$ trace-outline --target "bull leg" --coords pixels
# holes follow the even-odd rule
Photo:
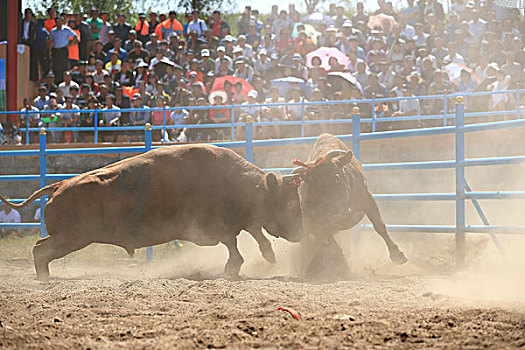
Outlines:
[[[80,249],[90,244],[86,242],[76,242],[60,241],[52,236],[49,236],[39,240],[33,249],[34,264],[38,280],[48,280],[50,276],[48,264],[52,261],[60,258],[72,252]]]
[[[250,227],[247,231],[257,242],[261,253],[265,260],[272,264],[276,263],[276,258],[270,241],[264,235],[260,227]]]
[[[386,244],[389,251],[390,258],[393,263],[398,264],[403,264],[407,262],[407,259],[404,253],[400,250],[398,246],[391,238],[386,229],[386,226],[380,213],[377,203],[370,193],[368,191],[367,196],[368,198],[367,203],[366,214],[372,223],[375,231],[382,237]]]
[[[241,267],[244,262],[244,260],[239,251],[237,245],[237,238],[236,236],[231,239],[221,243],[225,244],[228,249],[229,253],[229,258],[225,266],[225,273],[227,276],[235,278],[239,276],[239,272]]]
[[[347,262],[341,249],[335,240],[332,233],[323,235],[309,235],[301,241],[302,265],[301,272],[301,276],[308,280],[320,280],[327,281],[332,280],[347,279],[350,274]]]

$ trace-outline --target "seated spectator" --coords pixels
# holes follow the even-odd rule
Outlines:
[[[78,127],[79,125],[80,110],[79,106],[73,103],[73,97],[65,97],[65,104],[61,106],[61,109],[66,110],[60,113],[60,120],[63,127]],[[64,131],[64,142],[67,143],[78,142],[79,136],[79,131]]]
[[[0,212],[0,223],[21,223],[21,219],[20,214],[17,210],[13,209],[9,206],[5,206]],[[20,237],[20,230],[15,228],[9,229],[2,228],[4,229],[0,229],[0,234],[1,238],[5,238],[11,235],[15,237]]]
[[[33,104],[37,109],[42,110],[49,104],[49,100],[48,91],[45,85],[40,85],[38,89],[38,95],[34,100]]]
[[[119,124],[121,114],[118,106],[114,105],[115,96],[109,93],[105,98],[105,107],[103,113],[101,111],[102,117],[99,121],[99,127],[105,127],[118,126]],[[116,141],[117,133],[108,131],[104,131],[102,134],[102,138],[104,142],[112,142]]]
[[[99,108],[98,104],[98,100],[94,96],[90,96],[87,102],[87,110],[90,110],[90,112],[80,112],[79,125],[81,127],[94,127],[97,116],[96,112],[94,110]],[[83,142],[93,142],[94,138],[93,136],[93,132],[89,131],[81,131],[80,134],[80,140]]]

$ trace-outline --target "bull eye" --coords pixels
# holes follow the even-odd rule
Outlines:
[[[287,208],[290,210],[295,208],[296,204],[296,202],[295,201],[291,201],[287,203]]]
[[[340,174],[336,174],[335,177],[335,181],[336,183],[340,183],[341,179],[341,178]]]

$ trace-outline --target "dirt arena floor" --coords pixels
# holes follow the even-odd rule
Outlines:
[[[388,260],[385,245],[372,233],[363,233],[359,250],[354,247],[350,233],[344,232],[337,237],[347,253],[353,276],[350,280],[330,283],[306,283],[297,277],[297,247],[273,238],[278,258],[277,265],[270,265],[262,259],[254,241],[245,234],[241,234],[240,247],[246,261],[241,272],[245,278],[239,281],[226,280],[220,276],[228,253],[222,247],[202,248],[186,243],[179,249],[172,243],[156,248],[154,262],[144,261],[144,250],[140,252],[131,260],[117,247],[95,245],[54,262],[50,265],[53,278],[50,282],[36,282],[30,250],[36,236],[0,241],[0,349],[64,349],[243,348],[376,348],[517,349],[525,347],[525,260],[522,255],[523,239],[511,238],[501,241],[508,253],[506,260],[497,254],[490,240],[485,237],[469,237],[468,268],[460,272],[455,271],[451,252],[453,247],[453,236],[424,236],[393,235],[410,259],[405,266],[393,266]],[[295,319],[289,312],[276,310],[280,307],[295,309],[300,319]]]

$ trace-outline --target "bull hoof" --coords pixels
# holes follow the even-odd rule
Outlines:
[[[267,261],[272,264],[274,264],[276,263],[276,259],[274,251],[271,249],[263,251],[262,252],[263,258]]]
[[[401,265],[407,262],[408,260],[404,253],[401,251],[397,251],[396,253],[390,254],[390,258],[393,263],[397,265]]]

